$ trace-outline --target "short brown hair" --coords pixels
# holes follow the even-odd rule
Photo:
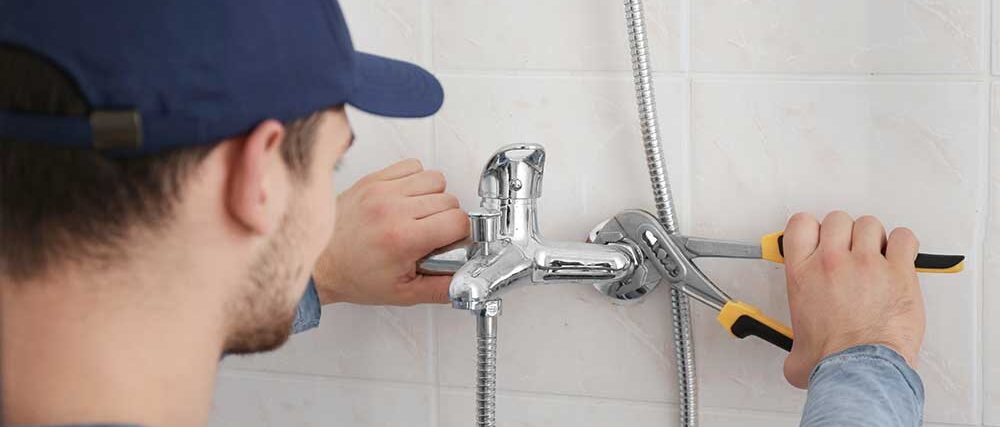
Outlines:
[[[123,256],[122,243],[134,226],[141,226],[154,231],[170,220],[175,204],[181,199],[184,181],[214,146],[183,148],[159,154],[132,158],[112,158],[92,149],[64,148],[0,139],[0,279],[23,281],[36,277],[58,262],[84,260],[106,262]],[[88,115],[90,108],[75,82],[56,65],[36,54],[10,45],[0,45],[0,110],[53,115]],[[286,124],[286,138],[281,148],[281,155],[297,180],[305,180],[321,114],[315,114]]]

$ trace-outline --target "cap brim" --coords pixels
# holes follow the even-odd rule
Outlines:
[[[439,110],[443,102],[443,89],[438,80],[430,73],[417,65],[361,52],[357,52],[358,77],[357,83],[348,101],[349,104],[363,111],[377,115],[390,117],[413,118],[430,116]]]

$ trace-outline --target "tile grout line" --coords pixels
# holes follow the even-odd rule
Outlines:
[[[788,80],[808,82],[841,81],[850,82],[854,81],[869,82],[901,81],[928,82],[970,82],[981,81],[985,75],[982,71],[967,73],[810,73],[779,72],[735,73],[676,70],[657,71],[653,74],[679,78],[687,76],[705,80],[736,81],[775,81]],[[631,76],[631,69],[582,70],[562,69],[553,69],[549,70],[539,69],[528,70],[520,69],[442,69],[434,74],[441,76],[452,77],[512,78],[524,77],[545,78],[601,78]],[[1000,75],[991,75],[987,72],[985,76],[1000,78]]]
[[[272,370],[237,368],[226,368],[219,371],[217,375],[249,379],[265,379],[283,381],[318,381],[335,383],[339,382],[361,384],[378,384],[404,388],[425,388],[429,385],[424,381],[412,381],[362,377],[358,376],[335,375],[312,372],[295,372]]]
[[[629,398],[596,396],[563,393],[502,389],[498,389],[497,393],[498,397],[544,398],[555,399],[561,399],[577,401],[589,401],[589,403],[602,403],[609,402],[619,404],[625,404],[650,407],[677,407],[680,403],[671,401],[638,400]],[[749,408],[739,408],[723,406],[703,406],[700,408],[714,412],[749,413],[759,415],[797,416],[801,413],[797,411],[764,410]],[[442,386],[442,390],[454,393],[472,393],[476,388],[469,386]]]
[[[983,50],[984,62],[981,75],[985,75],[984,118],[985,130],[980,149],[983,155],[981,160],[984,173],[983,179],[980,184],[984,187],[980,190],[980,199],[985,206],[981,206],[981,212],[977,220],[981,225],[984,232],[979,234],[978,248],[979,252],[977,267],[979,277],[975,280],[976,286],[976,325],[977,329],[976,340],[977,344],[976,355],[977,359],[975,380],[977,388],[974,403],[978,422],[981,426],[986,424],[986,410],[985,397],[986,389],[985,345],[987,341],[984,335],[986,329],[983,326],[985,302],[985,287],[987,278],[986,265],[992,207],[991,201],[992,167],[991,145],[993,136],[993,88],[995,84],[992,80],[995,60],[995,33],[996,19],[993,8],[995,0],[983,0],[983,10],[988,12],[989,19],[983,19],[981,38],[987,45]]]

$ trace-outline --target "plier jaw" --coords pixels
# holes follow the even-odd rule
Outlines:
[[[641,256],[640,274],[634,276],[630,283],[623,283],[616,287],[606,287],[601,291],[613,298],[625,300],[641,297],[651,291],[662,282],[666,282],[688,295],[710,306],[719,310],[731,299],[726,293],[712,282],[691,260],[698,255],[685,248],[684,243],[688,237],[677,235],[669,235],[655,217],[649,213],[641,210],[627,210],[604,222],[592,234],[590,240],[595,243],[608,244],[623,244],[633,246]]]
[[[668,234],[655,217],[647,212],[639,210],[626,210],[601,224],[592,232],[590,240],[596,243],[630,246],[637,255],[638,267],[630,280],[599,286],[599,290],[609,296],[621,300],[630,300],[642,297],[664,282],[719,312],[718,320],[732,334],[741,338],[751,335],[758,336],[786,350],[791,351],[792,340],[791,329],[768,317],[752,306],[734,300],[708,278],[692,260],[697,257],[710,256],[741,258],[760,258],[760,246],[738,242],[715,241]]]
[[[591,233],[590,242],[619,245],[636,255],[636,272],[629,280],[598,286],[599,290],[609,296],[621,300],[637,299],[647,294],[662,282],[668,283],[674,288],[718,311],[717,321],[734,336],[741,338],[754,335],[790,352],[793,342],[792,329],[769,317],[753,306],[733,299],[707,277],[692,260],[701,257],[761,259],[779,263],[784,263],[783,232],[772,233],[762,237],[759,243],[709,239],[668,233],[653,214],[640,210],[627,210],[602,223]],[[927,254],[920,253],[915,260],[916,271],[931,273],[954,273],[964,269],[964,256]]]

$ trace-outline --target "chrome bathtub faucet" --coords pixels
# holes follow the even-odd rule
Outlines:
[[[613,284],[630,278],[636,266],[641,264],[641,251],[627,244],[601,244],[549,241],[542,236],[538,224],[538,201],[541,197],[545,158],[544,147],[534,144],[515,144],[502,147],[487,162],[480,177],[478,194],[481,198],[481,207],[469,212],[471,230],[470,240],[440,251],[421,262],[420,269],[423,273],[455,273],[448,293],[454,307],[469,310],[480,310],[486,301],[497,299],[508,290],[525,285],[572,283],[595,285]]]

